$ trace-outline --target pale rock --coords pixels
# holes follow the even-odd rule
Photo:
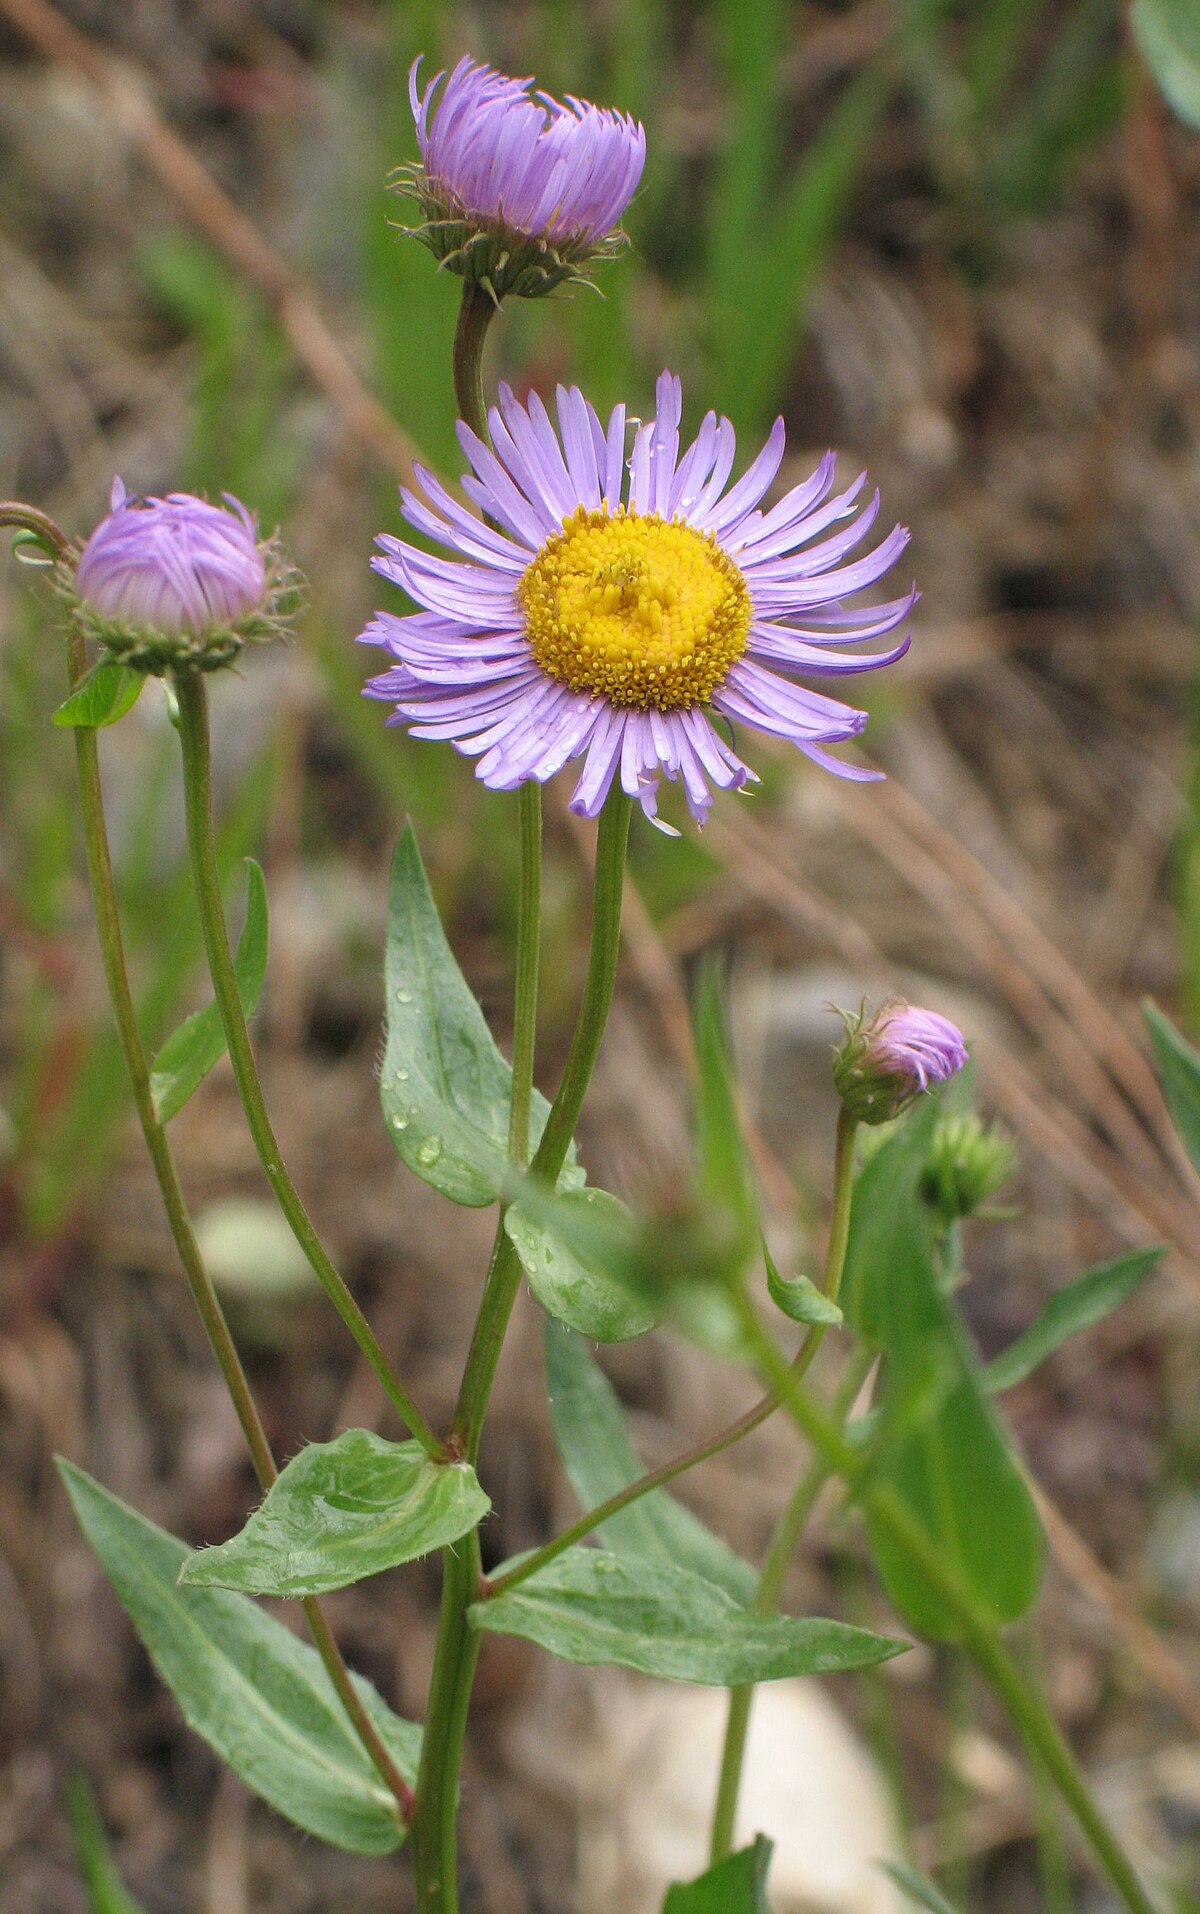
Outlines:
[[[878,1864],[901,1855],[888,1792],[867,1750],[820,1685],[799,1680],[764,1684],[755,1696],[736,1832],[737,1846],[745,1845],[761,1830],[776,1843],[769,1882],[773,1914],[905,1914],[905,1904]],[[704,1869],[727,1707],[725,1691],[647,1685],[608,1678],[597,1691],[594,1754],[580,1816],[579,1914],[660,1914],[665,1889],[671,1881],[692,1879]]]

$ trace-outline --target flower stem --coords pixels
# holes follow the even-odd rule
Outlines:
[[[443,1554],[442,1603],[413,1819],[413,1850],[420,1914],[458,1914],[455,1825],[458,1776],[478,1643],[465,1612],[484,1587],[477,1530]],[[620,939],[620,913],[631,802],[618,787],[607,798],[599,823],[590,957],[580,1012],[563,1076],[531,1165],[532,1172],[553,1186],[561,1171],[595,1061],[612,998]],[[452,1440],[456,1451],[475,1461],[501,1347],[520,1281],[520,1262],[503,1226],[502,1212],[459,1395]],[[529,954],[518,951],[518,1031],[514,1038],[514,1104],[518,1093],[518,1055],[524,1055],[525,1038],[520,1028],[532,1010],[531,998],[522,1008],[522,992],[529,993]],[[526,895],[518,918],[526,937],[536,934],[536,920]],[[522,817],[523,846],[532,849],[534,813],[530,805]],[[514,1117],[510,1137],[520,1141],[521,1118]],[[526,887],[530,876],[529,860],[523,860]]]
[[[480,284],[464,281],[453,347],[453,380],[459,416],[484,443],[488,443],[487,411],[483,380],[483,348],[488,329],[499,308],[496,300]]]
[[[753,1604],[754,1613],[768,1616],[776,1611],[786,1574],[820,1489],[829,1475],[829,1466],[816,1456],[804,1472],[776,1528],[764,1560]],[[715,1864],[730,1853],[754,1691],[752,1683],[731,1689],[711,1838],[711,1859]],[[835,1303],[840,1292],[849,1237],[854,1175],[854,1145],[858,1122],[843,1105],[837,1118],[830,1229],[822,1288],[826,1296]],[[838,1423],[841,1427],[874,1359],[873,1352],[860,1351],[851,1362],[834,1403]],[[806,1369],[820,1344],[815,1334],[804,1350]],[[793,1365],[789,1373],[794,1383],[804,1374]]]
[[[870,1457],[853,1449],[834,1419],[793,1376],[788,1363],[764,1328],[748,1296],[743,1292],[739,1302],[748,1340],[765,1379],[770,1381],[815,1452],[854,1489],[856,1496],[940,1594],[957,1619],[963,1644],[1024,1739],[1036,1752],[1078,1824],[1098,1864],[1131,1914],[1161,1914],[1139,1879],[1133,1865],[1090,1792],[1041,1695],[1028,1682],[1004,1646],[995,1620],[893,1488],[870,1477]]]
[[[479,1641],[467,1620],[467,1608],[476,1597],[483,1577],[478,1530],[442,1551],[443,1579],[441,1607],[413,1817],[413,1854],[418,1904],[423,1914],[458,1914],[456,1821],[459,1770]],[[511,1093],[508,1142],[510,1161],[521,1170],[528,1160],[541,926],[541,786],[528,780],[518,792],[519,876]],[[484,1412],[520,1274],[505,1230],[502,1203],[451,1442],[456,1451],[476,1457]],[[485,336],[499,305],[479,286],[465,282],[453,347],[453,380],[459,416],[485,444],[489,439],[482,367]],[[473,1413],[465,1420],[461,1409],[471,1374]],[[487,1357],[476,1356],[482,1344]]]
[[[587,975],[573,1040],[558,1090],[531,1162],[531,1173],[553,1187],[562,1168],[595,1063],[612,999],[619,950],[621,903],[631,801],[615,784],[601,811],[598,834],[591,943]],[[509,1238],[498,1234],[459,1394],[453,1437],[468,1459],[474,1460],[501,1347],[520,1279],[520,1263]]]
[[[466,1618],[469,1605],[477,1598],[481,1569],[478,1529],[442,1552],[442,1595],[434,1661],[428,1696],[412,1826],[413,1861],[420,1914],[458,1914],[457,1863],[457,1808],[458,1778],[474,1673],[479,1649],[479,1637]]]
[[[130,990],[105,815],[95,729],[76,726],[74,736],[87,865],[105,977],[139,1122],[157,1181],[168,1224],[194,1302],[240,1424],[260,1488],[266,1493],[278,1476],[275,1461],[223,1311],[200,1253],[168,1137],[156,1114],[148,1066]],[[301,1604],[309,1629],[335,1691],[375,1768],[396,1798],[402,1816],[411,1813],[412,1793],[360,1700],[318,1601],[310,1597]],[[73,630],[69,638],[69,678],[74,690],[87,667],[82,638]]]
[[[201,673],[181,670],[174,677],[183,760],[187,833],[206,954],[230,1058],[247,1122],[267,1179],[302,1250],[395,1409],[428,1454],[440,1462],[449,1458],[445,1444],[436,1436],[396,1374],[362,1312],[321,1243],[287,1171],[269,1119],[243,1013],[228,940],[213,838],[211,795],[211,761],[206,694]]]

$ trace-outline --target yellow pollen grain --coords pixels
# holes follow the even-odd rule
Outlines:
[[[516,586],[534,659],[545,673],[574,690],[601,694],[618,706],[672,710],[705,703],[746,648],[751,612],[749,593],[742,573],[711,535],[658,515],[580,508],[544,544]]]

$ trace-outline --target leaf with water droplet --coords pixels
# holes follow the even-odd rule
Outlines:
[[[194,1552],[180,1575],[183,1585],[230,1588],[257,1595],[303,1597],[343,1588],[456,1541],[477,1525],[491,1505],[468,1464],[433,1462],[417,1442],[391,1443],[364,1429],[345,1431],[332,1442],[307,1445],[291,1460],[239,1534],[223,1544]]]
[[[508,1140],[511,1069],[495,1044],[481,1010],[460,971],[446,939],[410,826],[400,841],[394,860],[389,910],[386,980],[387,1036],[380,1086],[384,1115],[398,1151],[410,1169],[446,1197],[468,1206],[483,1207],[498,1199],[509,1171]],[[550,1106],[535,1090],[531,1104],[530,1131],[534,1147],[542,1132]],[[559,1185],[578,1188],[585,1179],[571,1157]]]
[[[629,1209],[605,1191],[588,1189],[563,1193],[546,1213],[534,1217],[518,1201],[505,1214],[505,1228],[516,1249],[533,1294],[547,1312],[593,1341],[621,1342],[645,1333],[658,1321],[643,1297],[605,1271],[599,1258],[586,1254],[577,1240],[566,1242],[555,1231],[555,1217],[560,1215],[565,1227],[577,1219],[602,1226],[593,1233],[600,1242],[604,1225],[630,1226]]]

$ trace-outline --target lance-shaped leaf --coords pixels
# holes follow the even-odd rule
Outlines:
[[[1200,1055],[1174,1028],[1152,1003],[1147,1001],[1142,1008],[1151,1040],[1156,1064],[1164,1095],[1176,1130],[1194,1166],[1200,1170]]]
[[[468,1616],[477,1629],[529,1639],[563,1660],[585,1665],[617,1665],[666,1679],[716,1686],[729,1686],[872,1666],[902,1651],[907,1644],[827,1619],[752,1615],[709,1581],[680,1568],[631,1559],[593,1548],[571,1547],[514,1589],[473,1605]]]
[[[533,1295],[549,1314],[593,1341],[618,1343],[639,1336],[655,1326],[656,1317],[644,1299],[607,1273],[601,1256],[589,1252],[590,1234],[586,1229],[570,1229],[570,1222],[603,1220],[630,1230],[633,1224],[625,1205],[607,1192],[589,1189],[562,1193],[547,1212],[535,1215],[518,1201],[505,1214],[505,1228],[516,1249]]]
[[[691,1883],[676,1883],[669,1889],[663,1905],[663,1914],[771,1914],[766,1891],[768,1870],[773,1849],[773,1843],[760,1833],[751,1846],[725,1858]]]
[[[183,1106],[226,1050],[226,1044],[219,1009],[214,1001],[190,1017],[173,1032],[156,1055],[151,1070],[151,1090],[159,1123],[167,1123]],[[255,860],[247,858],[247,911],[233,964],[244,1015],[250,1016],[258,1001],[266,975],[269,935],[266,891],[262,870]]]
[[[413,1172],[452,1201],[474,1208],[496,1201],[507,1178],[511,1070],[495,1044],[480,1007],[460,971],[443,930],[410,825],[398,844],[392,870],[386,960],[386,1043],[380,1086],[384,1117],[398,1153]],[[531,1136],[536,1147],[550,1107],[536,1089],[531,1102]],[[571,1161],[560,1179],[560,1187],[578,1187],[585,1179]]]
[[[146,675],[109,659],[102,658],[90,670],[71,694],[53,713],[52,721],[56,726],[79,728],[101,728],[115,723],[132,708],[143,688]]]
[[[195,1552],[180,1576],[184,1586],[228,1588],[262,1596],[305,1597],[345,1587],[456,1541],[476,1527],[491,1505],[469,1463],[434,1463],[418,1442],[391,1443],[364,1429],[346,1431],[332,1442],[308,1445],[291,1460],[239,1534],[226,1543]]]
[[[982,1380],[988,1392],[997,1393],[1013,1386],[1046,1360],[1065,1340],[1100,1321],[1132,1295],[1150,1275],[1165,1252],[1161,1245],[1128,1253],[1085,1273],[1052,1294],[1035,1322],[984,1369]]]
[[[545,1327],[545,1362],[553,1430],[564,1467],[584,1510],[595,1507],[638,1479],[645,1471],[632,1446],[616,1393],[578,1335],[548,1318]],[[756,1571],[665,1489],[656,1489],[608,1519],[596,1532],[608,1548],[631,1559],[678,1566],[716,1584],[743,1607],[752,1600],[757,1584]]]
[[[386,1854],[400,1845],[405,1834],[392,1793],[380,1779],[348,1721],[317,1653],[245,1596],[224,1591],[177,1587],[179,1573],[190,1553],[186,1546],[136,1513],[72,1465],[60,1459],[59,1469],[81,1526],[156,1667],[188,1722],[257,1794],[300,1827],[338,1847],[362,1854]],[[403,1776],[414,1782],[420,1747],[420,1729],[395,1717],[370,1684],[354,1675],[356,1691]]]

